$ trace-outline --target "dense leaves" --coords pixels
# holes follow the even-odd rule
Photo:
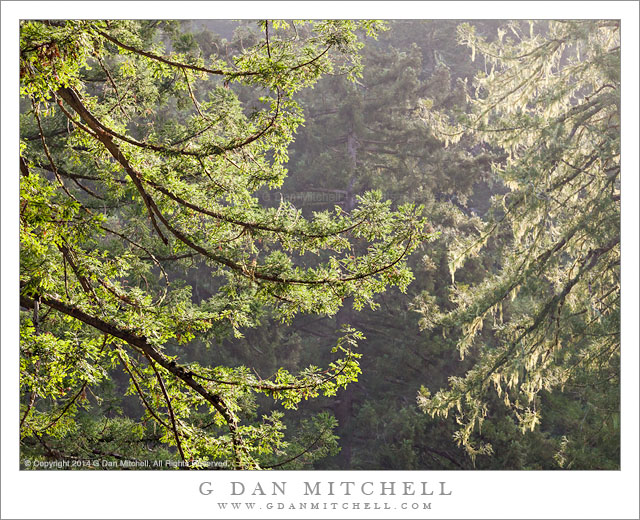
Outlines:
[[[63,439],[69,456],[77,456],[72,438],[92,435],[80,413],[101,402],[101,387],[118,368],[126,372],[125,394],[137,396],[144,409],[135,428],[157,432],[159,445],[170,447],[185,462],[220,460],[236,468],[257,468],[274,453],[288,454],[280,412],[257,418],[255,394],[264,394],[292,409],[303,399],[333,394],[358,378],[357,331],[347,328],[335,348],[343,355],[323,369],[314,364],[295,373],[280,367],[271,378],[262,378],[245,367],[187,361],[190,342],[235,333],[253,325],[265,305],[284,322],[303,312],[333,316],[348,297],[354,308],[375,307],[374,296],[393,284],[404,290],[413,277],[405,259],[422,242],[429,239],[420,208],[410,204],[394,207],[377,192],[362,194],[350,212],[338,207],[307,217],[285,200],[275,208],[260,205],[256,191],[280,186],[286,175],[287,148],[303,119],[301,109],[292,95],[328,73],[341,73],[353,79],[360,75],[359,34],[376,35],[378,22],[321,21],[310,24],[263,21],[239,49],[228,48],[224,56],[194,54],[192,42],[179,38],[175,52],[167,52],[155,22],[111,21],[25,21],[21,29],[21,93],[23,101],[21,154],[21,226],[22,386],[24,398],[20,428],[26,447],[36,439],[49,451],[53,439]],[[191,267],[206,270],[216,290],[208,297],[195,297],[184,276]],[[333,421],[325,417],[322,438],[304,453],[331,451]]]
[[[455,310],[437,314],[428,296],[421,302],[425,328],[437,325],[461,330],[457,343],[461,358],[473,351],[473,366],[464,377],[451,377],[449,388],[432,395],[426,387],[419,393],[419,405],[429,413],[444,416],[453,410],[461,426],[455,437],[472,454],[491,451],[489,445],[474,442],[473,433],[479,430],[488,412],[487,395],[491,387],[513,413],[522,432],[535,429],[544,419],[543,393],[563,388],[593,406],[612,411],[618,409],[620,292],[620,52],[619,23],[606,21],[566,21],[543,24],[512,24],[491,42],[477,36],[472,26],[461,25],[459,39],[470,47],[476,59],[484,59],[487,72],[477,74],[470,97],[471,109],[450,125],[447,113],[428,111],[424,114],[446,141],[457,141],[465,132],[506,153],[503,161],[494,164],[494,172],[510,191],[495,199],[490,215],[473,236],[450,245],[450,269],[452,277],[468,259],[477,255],[491,257],[497,268],[473,285],[457,284],[452,294]],[[615,439],[618,425],[613,413],[603,420],[602,426]],[[585,382],[600,389],[598,393],[579,389]],[[492,240],[499,241],[498,251],[486,250]],[[492,330],[491,340],[479,334],[484,327]],[[564,447],[558,454],[559,465],[565,467]]]
[[[615,469],[619,467],[620,56],[618,23],[608,21],[462,24],[452,21],[183,22],[179,21],[23,21],[21,29],[21,442],[24,456],[82,461],[99,457],[108,469],[123,461],[152,463],[162,467],[292,469]]]

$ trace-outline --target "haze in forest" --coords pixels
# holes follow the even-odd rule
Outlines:
[[[122,460],[142,468],[444,470],[619,469],[620,454],[620,21],[317,20],[313,22],[204,20],[25,21],[21,23],[20,217],[21,459],[38,461],[43,469],[122,469]],[[96,460],[109,464],[56,468],[54,462]]]

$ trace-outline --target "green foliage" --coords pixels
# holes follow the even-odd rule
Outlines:
[[[338,443],[338,437],[334,434],[334,430],[337,426],[337,421],[332,415],[326,412],[322,412],[308,419],[303,419],[297,436],[287,446],[287,453],[295,454],[284,460],[274,457],[273,462],[265,464],[267,468],[280,468],[290,470],[306,469],[317,461],[326,457],[337,454],[340,450]]]
[[[614,469],[619,467],[619,36],[615,22],[600,21],[461,25],[458,39],[473,51],[456,45],[456,21],[192,21],[23,21],[21,35],[21,445],[24,456],[44,461],[102,459],[110,470],[125,460],[157,463],[156,470],[171,461],[196,468],[353,469]]]
[[[406,304],[426,289],[435,292],[440,303],[448,300],[446,245],[452,238],[475,230],[469,217],[474,211],[483,212],[490,202],[486,182],[490,155],[486,152],[475,154],[463,143],[445,150],[419,116],[422,96],[433,96],[440,107],[454,107],[465,94],[452,78],[472,62],[463,55],[449,68],[443,64],[431,64],[430,57],[433,49],[416,47],[434,34],[442,34],[439,22],[393,22],[389,23],[390,30],[363,49],[363,75],[356,85],[341,77],[324,77],[313,90],[299,94],[307,121],[290,148],[289,177],[280,190],[284,199],[300,202],[306,215],[335,201],[347,209],[360,193],[374,187],[397,203],[409,200],[424,204],[432,227],[439,232],[439,240],[421,245],[409,261],[415,278],[407,290],[407,296],[396,290],[383,293],[376,301],[379,305],[373,310],[365,308],[356,314],[344,308],[335,317],[316,320],[296,316],[286,328],[269,321],[242,340],[230,342],[224,355],[254,357],[253,344],[260,344],[261,369],[268,373],[274,370],[265,355],[286,356],[291,367],[305,367],[312,359],[307,353],[323,351],[332,331],[346,321],[366,333],[358,385],[347,388],[335,401],[320,400],[300,407],[302,417],[328,407],[338,417],[341,452],[336,456],[319,462],[315,466],[324,469],[429,469],[471,467],[463,453],[456,453],[451,422],[440,423],[420,414],[412,397],[426,378],[435,385],[458,367],[439,331],[424,337],[418,333],[418,316]],[[439,43],[438,52],[455,43],[453,37]],[[364,409],[376,414],[375,426],[367,419]],[[469,278],[478,274],[468,269]]]
[[[453,311],[433,314],[437,310],[427,297],[421,304],[425,327],[441,326],[456,331],[461,358],[473,354],[472,366],[463,377],[450,377],[449,386],[433,395],[425,388],[419,393],[418,402],[426,412],[442,418],[453,412],[461,426],[455,438],[473,456],[490,451],[489,445],[474,437],[487,417],[489,396],[493,390],[514,416],[521,432],[532,431],[545,421],[543,400],[549,392],[566,389],[585,377],[592,385],[619,388],[620,250],[620,130],[619,77],[620,59],[619,22],[613,21],[556,21],[543,24],[512,23],[492,42],[478,36],[471,25],[460,26],[459,40],[471,48],[473,57],[486,61],[486,72],[479,73],[469,94],[470,110],[451,121],[451,114],[425,108],[425,117],[446,142],[455,142],[467,134],[504,152],[504,158],[493,165],[494,172],[509,191],[495,198],[491,213],[474,235],[451,244],[449,265],[452,278],[473,257],[488,259],[498,267],[473,285],[458,284],[452,292]],[[618,409],[618,391],[607,393],[606,409]],[[619,434],[614,420],[604,422],[612,439]],[[558,463],[564,467],[568,440],[558,453]],[[489,338],[481,332],[490,329]]]
[[[100,422],[101,385],[109,378],[119,383],[108,391],[138,398],[112,420],[120,457],[139,457],[138,444],[152,423],[155,437],[152,451],[194,465],[226,460],[233,468],[260,468],[276,454],[285,459],[320,430],[319,440],[295,464],[302,464],[336,451],[333,420],[327,415],[301,425],[301,431],[288,449],[280,411],[258,417],[257,393],[290,409],[318,395],[332,396],[359,377],[359,354],[352,351],[360,333],[348,328],[336,348],[340,355],[323,369],[314,364],[296,372],[280,366],[271,378],[260,378],[243,365],[191,362],[190,350],[257,325],[264,311],[288,323],[299,314],[335,315],[347,299],[357,310],[376,307],[375,297],[392,285],[405,291],[413,276],[406,259],[420,244],[433,238],[417,204],[393,205],[378,192],[363,193],[351,209],[337,207],[308,216],[288,201],[272,207],[261,205],[256,192],[281,187],[287,173],[288,148],[304,119],[296,95],[326,74],[342,74],[352,82],[361,76],[361,35],[375,36],[384,26],[373,21],[260,22],[256,28],[242,25],[224,51],[209,40],[206,56],[197,37],[180,33],[175,24],[119,20],[115,21],[24,21],[21,26],[21,96],[32,105],[21,114],[21,384],[23,399],[21,430],[24,451],[42,448],[45,456],[83,457],[79,438],[97,441],[95,429]],[[191,268],[207,274],[207,280],[194,284],[185,283]],[[123,431],[131,428],[131,449],[123,453]],[[163,50],[170,40],[173,52]]]

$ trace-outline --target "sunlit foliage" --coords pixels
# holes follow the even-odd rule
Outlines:
[[[432,393],[425,386],[417,397],[420,407],[436,417],[454,413],[460,426],[455,438],[473,456],[491,452],[491,446],[482,442],[482,423],[487,418],[489,393],[494,392],[512,412],[522,432],[535,429],[545,419],[542,394],[560,390],[577,395],[600,410],[605,418],[602,426],[614,437],[618,434],[620,339],[620,30],[618,21],[556,21],[509,24],[491,41],[478,37],[471,25],[460,25],[458,37],[484,69],[468,87],[470,110],[458,115],[431,110],[426,102],[424,116],[445,142],[455,142],[465,134],[505,154],[493,166],[496,181],[504,184],[508,193],[494,197],[492,213],[471,238],[450,244],[450,271],[452,279],[469,258],[480,257],[494,266],[486,278],[472,285],[457,284],[450,297],[456,308],[450,312],[438,312],[428,294],[420,301],[425,329],[440,326],[460,334],[457,343],[461,358],[471,354],[474,364],[464,377],[451,377],[448,388]],[[564,453],[558,452],[558,464],[564,468],[567,462]],[[485,328],[493,331],[490,342],[479,333]]]

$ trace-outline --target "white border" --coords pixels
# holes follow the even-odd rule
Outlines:
[[[161,2],[2,2],[2,177],[1,235],[2,403],[2,518],[215,518],[224,515],[231,518],[248,518],[247,510],[219,512],[215,504],[226,499],[230,481],[242,481],[249,490],[255,482],[287,481],[291,491],[302,481],[446,481],[454,495],[431,498],[432,508],[429,512],[359,510],[313,511],[261,510],[253,515],[262,518],[391,518],[638,518],[638,279],[638,2]],[[623,353],[622,376],[623,400],[622,471],[613,472],[282,472],[261,473],[241,472],[18,472],[18,351],[17,347],[18,213],[17,135],[18,121],[18,22],[19,18],[150,18],[196,19],[219,18],[419,18],[423,19],[562,18],[622,18],[623,151],[622,248],[622,337]],[[335,501],[387,502],[424,501],[415,497],[358,497],[333,497]],[[211,480],[215,493],[209,497],[198,494],[198,484]],[[304,499],[288,493],[286,501]],[[284,501],[277,497],[265,497],[271,501]]]

